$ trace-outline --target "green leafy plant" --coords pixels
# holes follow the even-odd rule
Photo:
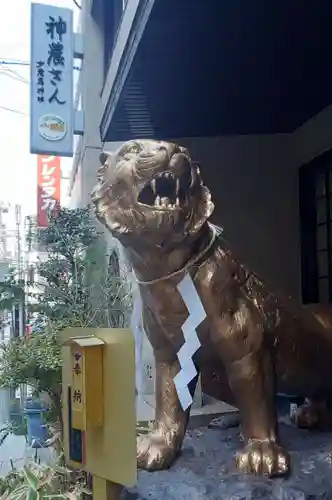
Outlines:
[[[33,330],[29,337],[12,338],[8,343],[0,346],[0,386],[16,388],[23,384],[28,384],[35,390],[36,394],[47,393],[55,411],[55,420],[61,420],[61,378],[62,364],[59,334],[65,327],[125,327],[126,313],[131,307],[130,286],[124,275],[120,276],[117,259],[111,259],[106,253],[103,239],[96,229],[90,208],[70,210],[62,207],[56,214],[50,217],[48,228],[41,230],[29,226],[29,238],[36,241],[40,248],[44,249],[44,257],[38,261],[28,283],[15,279],[15,272],[11,273],[8,279],[0,290],[0,312],[1,310],[1,294],[5,308],[25,298],[26,312],[33,320]]]
[[[5,495],[14,490],[19,486],[21,485],[23,480],[22,478],[16,470],[17,469],[13,469],[4,477],[0,477],[0,498],[5,498]]]
[[[23,337],[13,338],[7,343],[0,345],[0,385],[7,387],[18,387],[22,384],[28,384],[38,393],[44,392],[48,394],[54,407],[58,409],[57,417],[60,417],[61,375],[61,370],[62,364],[60,343],[58,342],[57,332],[47,328],[43,332],[31,334],[28,338]]]
[[[89,208],[70,210],[61,208],[56,215],[50,218],[49,225],[45,230],[36,233],[38,243],[47,251],[47,258],[40,261],[36,267],[35,278],[30,295],[30,311],[38,312],[49,323],[52,330],[59,331],[68,326],[75,327],[104,326],[115,327],[122,326],[123,318],[123,313],[130,305],[130,292],[125,277],[110,266],[103,239],[97,231]]]
[[[24,283],[15,279],[15,270],[10,270],[4,282],[0,282],[0,311],[11,310],[12,306],[21,302],[24,298]]]
[[[70,499],[72,500],[80,498],[82,493],[84,484],[78,481],[74,483],[71,480],[71,472],[67,469],[56,464],[52,466],[40,465],[33,463],[24,466],[22,470],[18,471],[11,471],[0,483],[1,499],[6,500],[23,500],[62,499]]]

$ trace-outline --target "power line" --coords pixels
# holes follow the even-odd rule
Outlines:
[[[0,75],[2,76],[6,76],[16,81],[23,83],[28,83],[24,81],[22,81],[22,80],[7,72],[0,69]]]
[[[78,4],[77,0],[73,0],[73,2],[76,6],[78,8],[81,10],[82,9],[81,5]]]
[[[22,77],[21,77],[17,74],[12,74],[12,72],[4,70],[1,69],[1,66],[0,69],[0,75],[3,75],[8,77],[16,81],[18,81],[26,84],[30,83],[27,80]]]
[[[25,116],[29,116],[30,115],[21,111],[10,108],[4,106],[0,106],[0,110],[2,110],[10,112],[21,115]]]
[[[29,83],[27,79],[15,70],[7,67],[9,65],[7,61],[0,62],[0,69],[4,72],[2,73],[7,73],[7,76],[10,76],[9,74],[11,74],[12,79],[13,78],[28,84]],[[19,60],[14,60],[16,66],[17,64],[26,66],[27,62]]]
[[[26,67],[31,65],[28,61],[18,60],[4,58],[0,60],[0,74],[2,74],[27,84],[30,83],[25,78],[14,70],[9,69],[1,68],[1,66],[24,66]],[[0,106],[0,110],[10,112],[24,116],[28,116],[30,115],[21,111],[10,108],[4,106]],[[73,69],[80,71],[82,68],[74,66]],[[77,5],[78,8],[82,8],[78,4]],[[75,0],[73,0],[75,4]]]
[[[30,66],[30,63],[27,61],[18,60],[14,59],[15,60],[11,59],[4,58],[3,60],[0,60],[0,64],[24,66]]]
[[[29,83],[27,79],[19,73],[16,71],[11,69],[7,69],[7,68],[3,71],[7,71],[7,72],[12,74],[12,75],[17,77],[19,79],[26,83]]]
[[[4,59],[0,59],[0,65],[4,65],[21,66],[30,66],[30,62],[26,61],[8,60]],[[73,69],[79,71],[81,71],[81,67],[75,66],[73,66]]]

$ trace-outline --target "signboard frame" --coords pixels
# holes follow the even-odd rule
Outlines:
[[[73,13],[71,9],[37,3],[31,3],[31,46],[30,87],[30,150],[31,154],[55,155],[65,157],[73,157],[73,141],[75,116],[74,109],[73,71],[74,53]]]

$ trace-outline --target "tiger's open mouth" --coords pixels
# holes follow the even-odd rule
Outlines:
[[[151,180],[147,182],[140,192],[138,198],[138,202],[144,206],[160,210],[178,210],[184,207],[188,203],[193,183],[193,177],[190,169],[178,176],[169,171],[159,173]]]

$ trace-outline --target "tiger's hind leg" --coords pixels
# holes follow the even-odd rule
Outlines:
[[[322,431],[327,431],[332,430],[332,401],[322,398],[310,398],[312,399],[307,399],[305,404],[297,409],[291,417],[292,423],[298,427],[304,429]]]

